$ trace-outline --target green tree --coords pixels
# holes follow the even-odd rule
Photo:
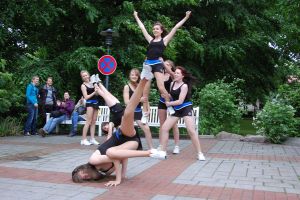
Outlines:
[[[107,50],[100,32],[109,28],[119,32],[120,37],[114,38],[111,51],[118,63],[118,67],[115,73],[110,76],[110,89],[113,94],[120,95],[128,73],[131,68],[140,67],[145,57],[147,43],[132,16],[134,10],[137,10],[148,31],[151,32],[153,22],[160,20],[169,31],[183,16],[186,10],[192,10],[192,16],[176,34],[174,38],[165,51],[165,58],[173,60],[179,65],[183,65],[201,80],[200,88],[207,84],[226,76],[226,81],[230,82],[236,78],[245,80],[245,93],[248,101],[253,101],[275,89],[278,84],[279,70],[275,67],[283,53],[280,50],[285,43],[280,41],[280,35],[287,35],[292,37],[292,29],[284,28],[284,24],[291,27],[300,23],[296,15],[290,18],[292,11],[296,11],[296,1],[290,6],[282,0],[261,1],[203,0],[199,1],[189,0],[166,1],[162,0],[136,1],[122,1],[116,0],[108,1],[72,0],[59,1],[3,0],[0,3],[0,57],[6,60],[6,70],[14,76],[19,89],[17,94],[26,87],[27,78],[36,72],[42,77],[42,83],[47,75],[55,76],[55,83],[60,87],[60,91],[67,90],[71,91],[73,96],[81,96],[79,87],[81,83],[79,73],[81,69],[88,69],[92,74],[97,72],[97,61]],[[279,12],[275,17],[274,11],[280,7]],[[291,52],[297,52],[295,47]]]

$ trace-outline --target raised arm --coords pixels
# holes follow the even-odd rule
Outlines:
[[[127,85],[125,85],[123,91],[123,98],[125,105],[127,105],[129,101],[129,86]]]
[[[191,11],[187,11],[186,14],[186,16],[173,27],[169,34],[163,38],[163,40],[166,47],[167,45],[171,39],[172,39],[176,32],[178,28],[179,28],[187,21],[191,14]]]
[[[145,38],[148,42],[149,44],[153,38],[149,34],[146,29],[144,25],[141,21],[138,16],[138,14],[135,10],[134,13],[135,14],[133,14],[138,24],[138,25],[142,31],[143,34]]]

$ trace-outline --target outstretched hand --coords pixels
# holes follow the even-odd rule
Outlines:
[[[136,11],[135,10],[133,14],[135,18],[136,17],[138,16],[138,12]]]
[[[187,11],[186,13],[186,17],[188,17],[189,18],[191,14],[191,11]]]
[[[120,181],[110,181],[104,185],[108,187],[115,186],[116,186],[120,184]]]

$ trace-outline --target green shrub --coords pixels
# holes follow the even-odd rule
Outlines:
[[[294,134],[292,133],[289,134],[290,137],[300,137],[300,117],[297,117],[296,120],[296,130]]]
[[[239,124],[242,115],[242,111],[238,109],[237,103],[239,100],[235,97],[242,92],[237,88],[237,83],[241,80],[238,80],[232,83],[226,83],[222,80],[217,82],[208,84],[200,91],[195,91],[193,98],[194,104],[199,105],[200,107],[200,129],[202,133],[209,134],[214,134],[214,135],[218,133],[226,128],[226,130],[238,132],[239,130]]]
[[[292,105],[295,108],[296,112],[296,116],[300,117],[300,83],[298,82],[294,82],[290,84],[284,84],[279,86],[278,93],[280,98],[284,99],[287,103],[288,104]]]
[[[22,131],[22,125],[21,121],[23,121],[16,118],[10,117],[6,117],[8,118],[0,119],[0,137],[9,136],[13,136],[20,135]]]
[[[257,133],[265,135],[270,142],[278,144],[283,142],[287,137],[295,134],[296,118],[294,118],[295,110],[292,106],[286,104],[282,101],[275,99],[267,102],[265,106],[261,111],[257,113],[256,117],[254,119],[253,126],[257,129]]]

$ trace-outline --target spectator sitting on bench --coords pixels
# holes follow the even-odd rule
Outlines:
[[[86,119],[86,110],[85,101],[83,97],[81,97],[81,98],[77,103],[72,113],[71,120],[72,118],[72,125],[71,130],[68,136],[71,137],[75,136],[77,133],[77,125],[79,121],[85,121]]]
[[[43,128],[39,129],[39,135],[40,135],[45,138],[46,134],[51,134],[51,133],[55,128],[57,124],[59,124],[65,120],[70,119],[71,114],[74,108],[74,103],[70,98],[70,96],[68,92],[65,92],[64,95],[64,100],[62,101],[57,101],[57,110],[51,112],[50,118],[46,123]]]

